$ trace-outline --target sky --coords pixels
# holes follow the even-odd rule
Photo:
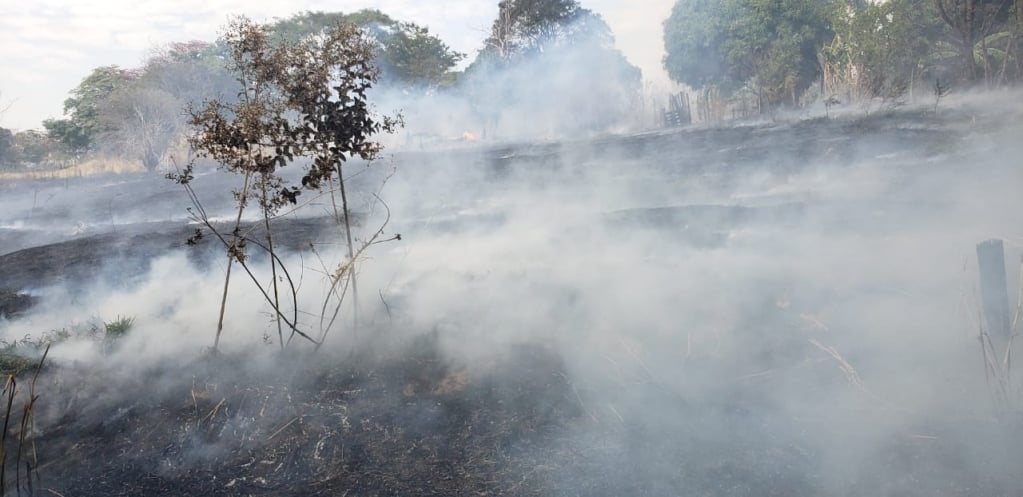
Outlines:
[[[0,117],[0,126],[17,130],[39,128],[43,119],[61,117],[63,101],[71,90],[95,67],[115,64],[124,67],[139,67],[149,51],[166,43],[194,40],[213,40],[231,15],[243,14],[257,21],[266,21],[308,10],[351,12],[365,8],[377,8],[399,20],[413,21],[426,26],[456,50],[474,56],[497,12],[497,0],[434,0],[427,2],[416,0],[190,0],[156,1],[106,0],[0,0],[0,109],[7,108]],[[661,22],[668,17],[674,0],[581,0],[581,5],[602,14],[615,33],[618,46],[633,63],[641,68],[647,81],[655,87],[666,87],[669,79],[660,64],[663,54]]]

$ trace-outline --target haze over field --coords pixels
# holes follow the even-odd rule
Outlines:
[[[387,233],[402,233],[402,240],[374,248],[359,273],[366,327],[359,337],[346,327],[328,342],[325,358],[343,366],[360,341],[370,340],[379,355],[422,333],[435,337],[446,368],[464,375],[456,390],[485,380],[517,346],[539,346],[564,360],[563,372],[518,359],[537,391],[504,398],[512,409],[578,409],[567,426],[518,450],[499,470],[525,475],[530,486],[551,495],[646,493],[658,496],[684,487],[695,494],[749,495],[752,489],[830,495],[873,493],[987,495],[1017,489],[1018,428],[989,420],[993,402],[977,347],[974,243],[993,237],[1006,239],[1008,263],[1019,259],[1023,237],[1015,213],[1020,211],[1019,110],[962,102],[953,112],[959,124],[932,126],[907,118],[875,118],[867,129],[855,120],[761,128],[736,128],[603,141],[444,152],[400,153],[373,167],[398,167],[382,193],[391,212]],[[197,264],[214,246],[205,241],[199,247],[171,251],[139,266],[128,245],[114,249],[75,286],[33,288],[41,301],[33,312],[4,326],[11,338],[130,312],[136,327],[112,355],[87,341],[53,348],[52,360],[108,369],[109,381],[126,381],[159,363],[168,368],[208,346],[219,299],[220,258]],[[182,221],[181,204],[173,184],[82,181],[80,187],[38,190],[47,200],[11,222],[42,232],[85,226],[87,234],[126,233],[139,221]],[[242,353],[271,370],[275,347],[254,344],[253,336],[276,340],[271,321],[253,288],[239,285],[229,306],[223,346],[229,356]],[[302,271],[302,293],[321,291],[316,260],[285,251],[286,263]],[[337,249],[334,229],[311,235],[325,260]],[[446,406],[403,428],[416,433],[448,418]],[[433,398],[443,407],[448,394],[416,393],[415,381],[400,396],[406,403]],[[16,212],[30,201],[26,190],[4,194],[4,212]],[[118,207],[147,205],[136,214],[104,211],[114,190]],[[316,217],[330,207],[320,199],[296,214]],[[168,477],[208,466],[176,461]],[[230,178],[209,172],[207,196]],[[569,390],[544,390],[543,382],[563,381]],[[47,220],[65,205],[90,205]],[[371,198],[360,192],[357,206],[373,207]],[[555,453],[554,466],[530,466]],[[372,227],[382,212],[378,206],[365,224]],[[265,414],[276,428],[288,419]],[[369,189],[380,177],[359,179]],[[99,405],[119,405],[116,394]]]
[[[1013,358],[1023,296],[1023,140],[1023,63],[990,46],[1023,47],[1021,3],[978,2],[985,25],[979,52],[935,10],[953,3],[907,0],[852,5],[840,0],[767,2],[682,0],[630,9],[619,3],[519,0],[500,3],[385,4],[382,11],[308,12],[290,17],[269,4],[245,4],[252,19],[234,18],[216,43],[175,43],[128,67],[97,66],[72,90],[68,116],[46,122],[46,132],[0,133],[0,137],[0,371],[9,376],[0,490],[59,495],[171,495],[934,496],[992,497],[1023,494],[1023,384]],[[179,40],[223,14],[204,4],[185,14],[150,6],[137,10]],[[102,21],[111,30],[80,47],[140,46],[125,7]],[[647,64],[663,61],[672,77],[693,87],[685,93],[649,99]],[[1004,267],[979,268],[977,244],[999,239]],[[56,5],[21,11],[17,29],[64,14]],[[1004,276],[1004,316],[991,312],[992,276]],[[70,19],[91,19],[115,4],[71,8]],[[484,32],[473,38],[458,29],[479,15]],[[39,40],[36,35],[12,35],[24,46]]]

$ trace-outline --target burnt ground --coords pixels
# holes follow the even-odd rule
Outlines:
[[[1018,495],[1023,486],[998,471],[1007,443],[1023,434],[1004,424],[941,426],[940,420],[902,429],[839,487],[825,473],[806,431],[823,428],[811,418],[797,421],[776,416],[777,402],[764,394],[765,380],[715,382],[699,397],[652,378],[613,383],[611,388],[574,383],[556,349],[536,344],[516,345],[475,363],[458,364],[437,351],[436,334],[426,334],[388,354],[366,353],[346,360],[285,356],[266,363],[239,356],[202,357],[185,364],[167,362],[127,378],[118,370],[76,370],[74,366],[54,366],[43,372],[36,389],[44,395],[36,408],[32,455],[27,450],[19,459],[35,461],[29,477],[23,466],[17,475],[24,495],[106,496],[111,495],[179,496],[492,495],[646,496],[689,495],[768,496],[819,495]],[[993,450],[978,460],[968,449],[979,442]],[[829,363],[812,369],[823,378],[837,374]],[[642,405],[670,406],[667,420]],[[977,471],[977,462],[992,467],[991,472]],[[8,464],[8,482],[15,476],[14,464]],[[942,437],[920,436],[938,430]]]
[[[660,176],[672,182],[698,177],[705,185],[725,191],[750,174],[764,171],[781,179],[807,171],[824,162],[841,169],[868,158],[883,157],[892,171],[938,157],[953,161],[956,147],[969,139],[969,130],[976,127],[976,115],[967,110],[948,111],[939,118],[926,110],[876,114],[846,119],[814,119],[719,128],[696,128],[581,141],[500,144],[486,147],[397,153],[382,166],[354,172],[354,186],[375,189],[391,163],[399,164],[407,182],[438,176],[472,173],[474,180],[489,183],[484,189],[475,183],[452,185],[469,199],[484,198],[504,183],[529,182],[540,184],[557,175],[598,173],[623,176]],[[146,272],[150,259],[183,246],[197,225],[189,225],[185,193],[173,182],[145,174],[57,180],[23,180],[0,183],[6,211],[0,221],[0,288],[11,292],[91,280],[111,263],[128,279]],[[771,205],[673,205],[602,212],[594,221],[653,227],[686,227],[691,243],[717,245],[722,233],[737,226],[800,216],[802,199],[782,199]],[[339,229],[324,217],[325,206],[308,217],[288,217],[274,221],[285,247],[303,249],[331,236]],[[208,212],[230,213],[230,196],[221,195],[239,186],[231,175],[210,170],[203,173],[192,183]],[[1014,117],[995,114],[982,123],[986,129],[998,130]],[[410,202],[432,199],[438,193],[426,190],[410,192]],[[286,172],[297,179],[298,169]],[[259,236],[258,224],[252,234]]]
[[[792,317],[777,309],[766,315],[759,309],[739,318],[777,332],[754,354],[734,358],[733,370],[783,371],[757,377],[728,376],[706,380],[697,392],[638,368],[592,384],[573,376],[557,346],[527,342],[492,352],[492,356],[465,363],[443,356],[434,333],[403,333],[416,338],[367,348],[350,357],[282,356],[267,360],[238,356],[173,358],[127,374],[115,366],[50,363],[38,380],[31,454],[12,455],[21,429],[7,430],[6,489],[32,495],[88,496],[258,495],[262,496],[491,495],[638,496],[689,495],[767,496],[952,495],[990,496],[1023,495],[1023,482],[1004,469],[1006,460],[1019,460],[1020,425],[992,420],[953,421],[938,415],[894,430],[894,435],[839,478],[827,470],[814,441],[823,433],[844,440],[850,427],[829,425],[825,416],[809,410],[796,419],[783,415],[780,401],[764,393],[776,387],[796,388],[822,398],[843,374],[831,361],[807,361],[809,345],[791,337]],[[508,144],[477,149],[407,152],[396,156],[415,178],[448,161],[480,173],[487,182],[541,181],[552,168],[562,173],[601,167],[613,174],[661,174],[673,178],[697,177],[726,190],[756,165],[780,176],[797,174],[823,162],[848,168],[864,157],[884,157],[894,170],[927,159],[941,164],[966,162],[955,153],[977,121],[971,111],[935,115],[915,111],[854,119],[772,123],[716,129],[693,129],[577,142]],[[30,310],[40,287],[89,285],[97,274],[116,274],[126,286],[145,274],[153,257],[187,247],[199,265],[217,250],[209,241],[197,248],[184,245],[195,228],[184,221],[182,194],[171,185],[143,177],[79,178],[78,184],[33,182],[3,185],[4,196],[21,195],[20,207],[5,212],[0,233],[0,312],[10,320]],[[727,243],[728,230],[751,224],[791,223],[806,214],[804,199],[786,199],[765,205],[701,204],[609,209],[594,220],[629,229],[677,229],[687,243],[711,248]],[[332,236],[333,225],[321,217],[283,219],[277,228],[293,250]],[[997,133],[1006,116],[994,115],[980,124]],[[231,179],[211,173],[211,191],[231,184]],[[977,444],[992,448],[981,455],[971,451]],[[684,371],[701,374],[696,361]],[[18,379],[23,388],[31,377],[24,373]],[[22,412],[15,403],[12,426]]]
[[[67,408],[35,441],[40,453],[36,487],[52,488],[65,495],[93,496],[110,495],[527,495],[539,493],[553,461],[565,457],[553,443],[564,428],[579,421],[580,410],[568,384],[558,355],[539,346],[521,346],[502,359],[471,367],[450,367],[436,352],[431,338],[427,335],[405,349],[399,361],[363,359],[343,367],[322,363],[313,368],[298,367],[283,360],[275,367],[258,371],[242,357],[205,358],[190,365],[191,378],[165,379],[166,370],[156,369],[133,381],[112,379],[117,389],[130,391],[129,402],[113,405],[74,394],[80,385],[63,375],[56,385]],[[109,394],[89,387],[92,397]]]

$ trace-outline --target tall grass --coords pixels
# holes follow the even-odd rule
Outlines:
[[[28,387],[27,397],[20,407],[20,417],[16,439],[10,439],[13,418],[17,415],[16,400],[21,392],[18,387],[17,373],[9,373],[1,392],[6,401],[3,416],[3,430],[0,434],[0,495],[6,495],[9,479],[7,472],[9,459],[13,452],[14,486],[20,495],[22,487],[22,474],[25,478],[25,487],[29,494],[33,495],[33,474],[38,465],[36,446],[32,435],[35,404],[39,397],[36,391],[37,380],[47,357],[50,348],[47,344],[41,357],[36,365],[35,370]],[[9,445],[17,445],[13,449]]]

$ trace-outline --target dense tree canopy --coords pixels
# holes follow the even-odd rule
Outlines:
[[[990,54],[985,53],[977,54],[978,49],[983,50],[987,47],[977,47],[978,43],[982,43],[992,34],[997,32],[1010,21],[1014,0],[934,0],[934,4],[940,17],[953,31],[962,74],[968,81],[977,81],[981,75],[978,69],[978,62],[982,63]],[[1021,2],[1015,2],[1017,9]]]
[[[856,98],[881,98],[897,102],[902,94],[918,85],[933,85],[935,80],[958,80],[963,87],[982,80],[990,84],[1002,84],[1021,76],[1020,54],[1023,37],[1023,0],[896,0],[876,1],[850,0],[679,0],[665,24],[665,66],[671,78],[699,89],[711,87],[731,93],[741,88],[753,90],[767,106],[783,103],[796,104],[800,93],[818,80],[825,92]]]
[[[428,29],[413,23],[402,22],[396,24],[394,31],[387,36],[379,49],[378,64],[381,68],[383,81],[405,87],[422,88],[450,85],[453,81],[455,76],[452,69],[464,58],[463,54],[452,51],[445,43],[435,36],[431,35]]]
[[[64,103],[64,111],[66,119],[44,121],[44,126],[50,135],[74,150],[84,151],[93,146],[98,135],[106,130],[100,116],[105,100],[113,93],[128,86],[140,76],[138,71],[121,69],[117,66],[106,66],[96,68],[71,91],[71,95]]]
[[[500,58],[508,58],[518,55],[541,51],[546,47],[557,44],[572,36],[572,30],[583,16],[593,16],[592,12],[583,8],[574,0],[504,0],[499,3],[499,13],[492,26],[490,35],[485,42],[485,51],[495,54]]]
[[[831,40],[834,35],[830,14],[838,0],[679,0],[665,24],[665,67],[672,79],[696,87],[714,86],[727,90],[734,90],[749,85],[767,105],[785,102],[794,103],[800,95],[821,73],[817,55],[821,46]]]
[[[932,0],[890,0],[886,2],[865,4],[855,9],[837,12],[833,17],[836,35],[833,41],[823,47],[821,57],[824,64],[824,85],[830,94],[854,93],[861,98],[897,98],[908,88],[925,79],[945,78],[947,70],[934,53],[946,33],[933,8]]]
[[[374,41],[375,63],[380,70],[380,85],[404,88],[433,88],[451,83],[454,77],[453,69],[465,55],[454,51],[427,28],[411,22],[400,22],[376,9],[366,9],[349,14],[341,13],[307,12],[277,21],[268,27],[271,36],[276,35],[290,41],[298,41],[342,23],[356,25]]]

